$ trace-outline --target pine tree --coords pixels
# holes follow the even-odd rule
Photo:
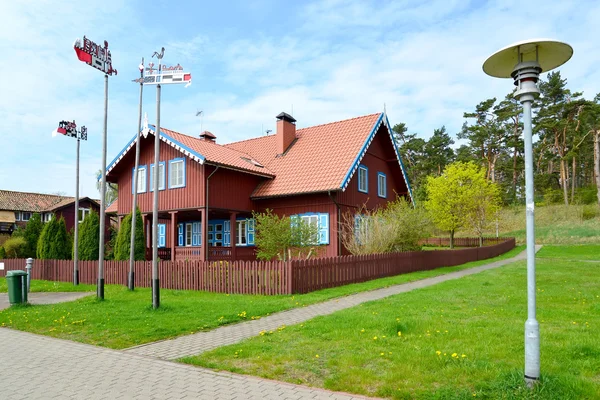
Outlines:
[[[97,260],[99,257],[99,216],[93,209],[86,217],[79,227],[78,233],[79,239],[78,243],[79,251],[78,256],[80,260]]]
[[[45,223],[39,238],[36,251],[36,255],[38,259],[51,259],[51,243],[55,236],[57,231],[58,225],[58,221],[53,217],[49,222]]]
[[[117,236],[114,252],[114,256],[115,260],[129,260],[130,256],[130,246],[131,222],[132,214],[128,214],[122,221]],[[145,254],[146,250],[145,245],[145,238],[143,230],[143,223],[141,213],[138,207],[136,214],[136,224],[135,247],[134,256],[135,260],[145,260]]]
[[[23,237],[26,241],[26,245],[22,254],[23,258],[35,258],[36,256],[37,243],[39,239],[41,232],[43,228],[43,224],[39,213],[34,213],[28,222],[25,229],[23,233]]]
[[[72,243],[67,232],[65,220],[61,217],[56,226],[56,232],[54,238],[50,242],[50,253],[52,259],[66,260],[71,259],[72,249]]]

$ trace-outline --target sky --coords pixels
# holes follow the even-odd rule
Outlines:
[[[138,66],[143,56],[148,63],[153,52],[165,47],[163,65],[180,64],[192,74],[193,84],[186,89],[181,85],[162,86],[161,126],[192,136],[209,129],[222,144],[263,135],[267,129],[275,131],[275,116],[283,111],[295,116],[299,128],[380,112],[385,108],[391,123],[406,122],[409,130],[426,139],[443,124],[453,137],[464,123],[463,113],[474,109],[479,102],[492,97],[503,98],[512,88],[512,81],[485,76],[481,67],[488,55],[514,42],[532,38],[552,38],[572,44],[575,56],[559,70],[572,89],[591,99],[600,89],[600,53],[596,39],[600,36],[600,1],[509,1],[407,0],[385,1],[357,0],[277,1],[273,0],[223,1],[68,1],[22,0],[3,3],[0,18],[0,117],[3,122],[0,164],[0,189],[74,195],[76,139],[50,135],[60,120],[72,120],[88,128],[88,141],[81,144],[81,195],[97,198],[96,173],[101,169],[104,86],[103,74],[77,60],[72,43],[84,35],[99,44],[107,40],[118,75],[109,77],[108,143],[107,160],[108,164],[134,136],[138,128],[139,85],[131,81],[139,76]],[[156,122],[156,87],[145,86],[143,108],[151,124]]]

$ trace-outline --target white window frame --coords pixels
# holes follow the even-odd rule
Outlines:
[[[21,221],[22,221],[26,222],[30,220],[33,214],[32,212],[27,212],[23,211],[22,213],[21,211]],[[28,218],[25,218],[26,215],[28,215]]]
[[[240,221],[236,221],[236,246],[247,246],[248,244],[248,240],[247,236],[248,226],[247,220],[238,220]]]
[[[145,193],[147,190],[147,167],[148,166],[144,165],[142,166],[138,166],[137,183],[137,193]],[[134,183],[133,179],[135,176],[135,168],[133,168],[132,171],[132,193],[133,195],[133,191]],[[142,176],[142,170],[143,172],[143,179]]]
[[[319,220],[319,215],[317,214],[313,214],[311,215],[300,215],[301,221],[305,222],[309,225],[315,225],[317,229],[316,230],[315,236],[316,237],[311,240],[310,244],[319,244],[319,227],[320,229]]]
[[[185,232],[184,245],[190,247],[188,246],[192,246],[193,242],[193,236],[192,238],[193,232],[193,227],[192,223],[186,223],[185,226]]]
[[[159,175],[159,191],[167,189],[166,188],[166,164],[164,161],[160,161],[158,171]],[[154,189],[154,164],[150,164],[150,191],[152,192]]]
[[[358,183],[358,191],[362,193],[368,193],[368,169],[367,167],[363,165],[359,165],[358,170],[358,175],[357,179]],[[363,179],[362,178],[364,175],[364,188],[361,183]]]
[[[90,209],[88,208],[86,208],[80,207],[79,210],[77,218],[78,218],[78,223],[82,223],[85,219],[90,213]]]
[[[378,173],[378,196],[382,198],[386,198],[387,196],[387,178],[385,173],[379,172]]]
[[[182,188],[186,186],[186,167],[184,158],[177,158],[169,161],[169,189]],[[182,181],[175,183],[173,173],[174,169],[174,165],[180,165],[182,177],[181,176]]]
[[[14,212],[15,216],[15,221],[21,221],[21,213],[20,211],[16,211]]]
[[[48,222],[52,219],[53,215],[53,213],[49,212],[44,214],[44,218],[43,222]]]

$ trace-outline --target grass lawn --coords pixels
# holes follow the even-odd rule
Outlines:
[[[32,280],[30,290],[32,292],[84,292],[88,291],[95,292],[97,287],[93,285],[81,284],[76,286],[71,283],[40,280]],[[5,278],[0,278],[0,293],[4,293],[7,292],[7,286]]]
[[[202,366],[347,392],[398,399],[470,399],[474,398],[507,399],[600,399],[600,263],[541,259],[537,261],[538,317],[541,327],[542,382],[533,393],[523,388],[523,334],[526,315],[526,263],[522,261],[508,266],[365,304],[327,316],[317,318],[295,326],[284,327],[238,344],[220,348],[196,357],[184,358],[184,362]],[[572,258],[579,252],[572,247],[556,247],[548,251],[562,252]]]
[[[591,260],[600,261],[600,245],[591,245],[569,246],[559,246],[546,245],[537,253],[537,257],[547,258],[571,259],[576,260]]]
[[[67,303],[19,307],[14,307],[0,312],[0,326],[7,326],[16,329],[118,349],[205,330],[262,316],[272,313],[359,292],[422,279],[484,264],[496,260],[510,258],[523,251],[524,247],[518,247],[497,258],[429,271],[417,272],[324,290],[302,295],[286,296],[231,295],[192,291],[161,290],[161,306],[159,310],[151,309],[151,289],[139,288],[130,293],[124,286],[110,285],[105,286],[105,301],[99,301],[93,296]]]

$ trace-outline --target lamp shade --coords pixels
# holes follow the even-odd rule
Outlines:
[[[531,39],[525,41],[517,42],[499,50],[492,55],[484,62],[483,67],[484,72],[491,76],[501,78],[511,78],[511,74],[517,64],[522,61],[538,61],[543,73],[556,68],[567,62],[573,56],[573,49],[569,44],[550,39]],[[519,61],[519,53],[523,55]],[[536,59],[536,47],[537,49],[537,60]]]

